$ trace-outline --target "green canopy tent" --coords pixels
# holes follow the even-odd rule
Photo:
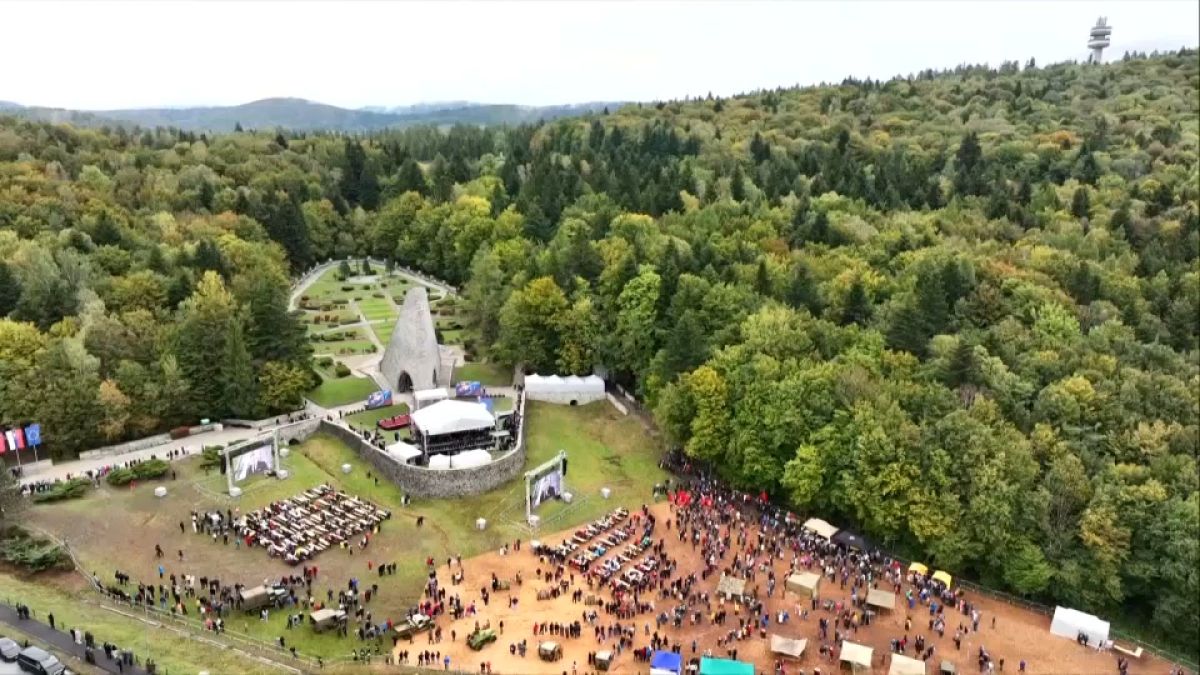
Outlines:
[[[702,657],[700,663],[699,675],[754,675],[755,670],[753,664],[733,660],[714,658]]]

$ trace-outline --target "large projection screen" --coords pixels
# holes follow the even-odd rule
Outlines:
[[[270,438],[257,443],[231,458],[233,478],[234,482],[241,482],[253,474],[264,474],[274,470],[274,462],[273,443]]]

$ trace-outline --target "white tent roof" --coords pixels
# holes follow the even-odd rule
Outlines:
[[[820,583],[821,578],[818,574],[809,572],[804,572],[790,575],[786,581],[786,589],[797,593],[805,592],[811,595],[815,595]]]
[[[407,462],[412,459],[422,455],[422,451],[417,447],[405,442],[397,442],[385,447],[388,454],[401,462]]]
[[[430,435],[437,435],[491,428],[496,424],[493,415],[480,403],[451,400],[443,400],[411,413],[411,423],[424,433]]]
[[[896,595],[893,592],[882,589],[869,589],[867,599],[867,604],[884,609],[893,610],[895,606]]]
[[[1108,640],[1110,624],[1096,616],[1073,609],[1061,607],[1056,607],[1050,628],[1052,634],[1072,639],[1076,639],[1079,633],[1084,633],[1088,635],[1090,643],[1094,645],[1103,640]]]
[[[873,649],[864,645],[843,640],[840,660],[844,662],[848,662],[854,666],[869,669],[871,666],[873,654]]]
[[[451,461],[450,456],[442,454],[433,455],[429,458],[428,465],[429,469],[451,469]]]
[[[773,634],[770,637],[770,648],[772,653],[782,654],[797,658],[801,657],[806,647],[807,643],[807,639],[792,639]]]
[[[901,654],[892,654],[889,670],[889,675],[926,675],[926,665],[924,661],[905,656]]]
[[[435,388],[433,389],[420,390],[414,392],[414,398],[418,403],[442,400],[449,398],[449,392],[444,388]]]
[[[833,535],[837,533],[838,529],[826,521],[818,518],[810,518],[803,524],[803,528],[809,530],[826,539],[830,539]]]
[[[587,392],[604,393],[604,380],[594,374],[585,377],[573,376],[561,377],[556,375],[542,376],[536,374],[525,376],[524,383],[526,392],[534,394],[543,393],[583,393]]]
[[[475,449],[459,453],[451,457],[451,468],[471,468],[485,465],[491,462],[491,456],[488,451],[480,449]]]

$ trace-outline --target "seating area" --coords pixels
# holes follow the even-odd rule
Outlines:
[[[267,549],[269,556],[282,558],[294,566],[331,547],[347,542],[356,535],[373,528],[391,516],[390,512],[324,484],[293,497],[273,502],[266,507],[249,513],[237,523],[237,531],[248,547],[258,545]]]

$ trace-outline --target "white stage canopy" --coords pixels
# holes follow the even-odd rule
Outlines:
[[[818,518],[810,518],[804,523],[802,527],[828,540],[839,530],[826,521]]]
[[[1073,609],[1058,606],[1055,610],[1050,628],[1052,634],[1076,640],[1080,633],[1086,634],[1089,639],[1089,645],[1095,646],[1109,637],[1110,624],[1096,616]]]
[[[479,403],[451,400],[443,400],[411,413],[411,423],[423,433],[434,436],[453,433],[494,428],[495,419],[485,406]]]
[[[546,376],[529,375],[524,378],[524,390],[528,399],[559,403],[572,403],[582,404],[605,399],[605,388],[603,379],[595,375],[590,375],[585,377],[573,376],[562,377],[555,375]]]
[[[422,451],[417,447],[405,442],[396,442],[386,447],[386,453],[403,463],[407,463],[411,460],[422,455]]]
[[[414,392],[414,399],[419,409],[436,402],[450,398],[448,390],[444,388],[435,388],[433,389],[420,390]]]
[[[451,456],[451,468],[459,469],[462,468],[471,468],[485,465],[491,462],[491,455],[487,450],[477,449],[462,452]]]

